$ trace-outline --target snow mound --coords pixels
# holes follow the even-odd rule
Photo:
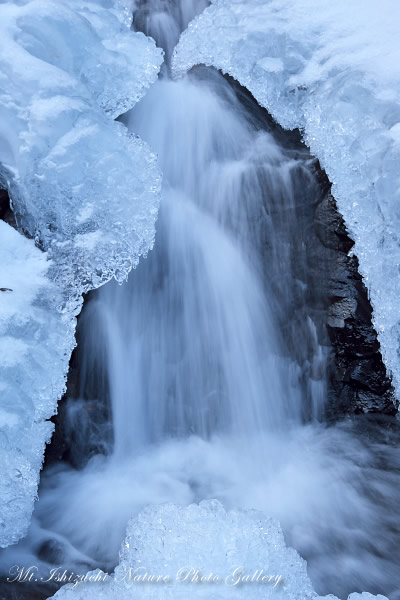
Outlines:
[[[400,253],[398,233],[400,228],[400,54],[398,35],[400,24],[400,5],[397,0],[385,0],[381,2],[312,0],[223,0],[213,0],[212,5],[193,21],[182,35],[173,59],[174,74],[178,76],[197,64],[213,66],[232,76],[248,89],[282,126],[288,129],[300,128],[309,147],[318,158],[333,184],[333,193],[356,245],[355,249],[374,310],[374,322],[380,340],[385,363],[392,373],[395,386],[400,390],[400,310],[398,301]]]
[[[98,570],[86,575],[86,581],[74,581],[60,589],[53,597],[59,600],[114,600],[130,600],[135,598],[142,600],[174,600],[192,598],[208,600],[233,599],[252,600],[273,598],[277,600],[316,600],[320,598],[313,589],[306,572],[306,563],[294,550],[285,546],[283,535],[278,523],[256,511],[226,511],[218,501],[212,500],[184,507],[168,504],[147,508],[135,519],[129,522],[127,536],[120,553],[120,563],[111,577]],[[351,600],[369,600],[376,597],[369,594],[351,594]],[[333,596],[328,596],[332,600],[338,600]]]
[[[110,0],[18,0],[0,4],[0,34],[2,42],[0,61],[0,186],[8,189],[18,228],[31,236],[44,253],[20,234],[0,222],[1,276],[0,287],[14,290],[0,293],[1,408],[0,412],[1,482],[0,546],[7,546],[25,534],[33,507],[45,443],[51,436],[52,426],[46,421],[56,410],[56,404],[64,389],[69,360],[74,344],[75,316],[81,308],[82,294],[114,277],[121,282],[153,245],[161,179],[155,157],[144,143],[113,118],[132,107],[156,79],[163,54],[148,37],[131,31],[129,14],[123,3]]]

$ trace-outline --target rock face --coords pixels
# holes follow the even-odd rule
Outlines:
[[[330,192],[330,185],[322,171],[320,176],[323,193],[322,199],[315,211],[314,228],[318,238],[323,247],[329,266],[326,280],[328,304],[326,324],[333,351],[329,370],[330,382],[328,416],[339,417],[346,414],[369,413],[395,414],[397,410],[390,379],[387,375],[382,359],[379,342],[372,321],[372,311],[366,288],[358,270],[358,258],[351,253],[353,242],[348,235],[342,218],[337,209],[335,201]]]
[[[314,183],[310,182],[300,169],[298,175],[299,182],[296,191],[296,204],[291,210],[291,216],[286,212],[284,225],[275,219],[275,226],[282,227],[281,233],[291,244],[290,263],[293,280],[293,291],[278,300],[285,308],[281,325],[289,351],[296,358],[302,373],[303,385],[310,387],[309,382],[327,377],[328,387],[323,393],[328,395],[325,417],[334,420],[350,414],[371,413],[394,415],[398,412],[391,382],[382,359],[379,342],[372,321],[373,314],[367,291],[358,269],[358,258],[351,252],[354,244],[346,229],[343,218],[330,191],[331,185],[325,173],[303,144],[299,130],[286,131],[277,124],[265,109],[261,108],[249,92],[230,77],[226,76],[254,117],[259,120],[260,126],[270,131],[283,147],[295,156],[302,156],[308,163],[314,175]],[[315,328],[316,345],[306,348],[298,343],[298,338],[310,340],[305,330],[311,326]],[[317,345],[321,347],[327,359],[326,367],[316,359]],[[271,262],[267,239],[263,252],[265,261]],[[291,229],[287,226],[286,219],[293,219],[296,225]],[[311,408],[306,406],[304,410],[304,419],[309,418]],[[288,267],[281,264],[280,269]],[[275,210],[281,210],[278,205]]]

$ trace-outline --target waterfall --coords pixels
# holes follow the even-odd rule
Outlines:
[[[357,588],[382,591],[396,571],[393,546],[396,518],[390,502],[396,495],[396,477],[381,478],[377,465],[395,463],[391,448],[379,444],[370,452],[368,436],[355,434],[351,424],[328,428],[320,424],[326,399],[326,364],[329,353],[318,312],[323,304],[318,278],[326,277],[322,264],[318,277],[311,275],[309,247],[313,211],[320,195],[308,150],[282,142],[270,121],[241,90],[217,72],[200,66],[178,81],[171,80],[168,64],[181,30],[209,3],[199,0],[135,0],[133,25],[153,37],[166,51],[166,65],[158,82],[122,120],[132,133],[139,134],[157,154],[163,174],[163,192],[155,246],[123,285],[110,283],[93,294],[80,321],[80,366],[76,397],[68,399],[65,425],[73,466],[60,462],[45,469],[28,538],[2,556],[0,566],[34,562],[44,569],[57,562],[76,570],[114,567],[127,522],[147,504],[169,502],[185,505],[216,497],[228,507],[257,508],[280,520],[288,541],[309,559],[310,572],[319,592],[346,595]]]
[[[121,457],[148,443],[156,443],[166,438],[196,434],[204,438],[218,432],[247,434],[285,428],[291,420],[300,420],[302,396],[296,381],[295,368],[287,354],[281,332],[274,316],[277,299],[273,297],[268,280],[275,270],[265,273],[259,251],[266,219],[271,219],[270,236],[275,236],[272,217],[268,215],[268,201],[280,189],[280,201],[285,205],[294,204],[296,162],[282,152],[270,134],[256,131],[244,114],[239,102],[221,75],[212,74],[210,89],[208,78],[200,81],[194,76],[175,82],[163,78],[127,117],[128,128],[139,133],[158,154],[164,177],[162,206],[158,223],[155,249],[133,274],[126,286],[108,285],[97,294],[97,310],[86,326],[99,332],[106,345],[108,377],[113,416],[115,453]],[[279,285],[289,287],[290,271],[278,273]]]
[[[323,411],[325,381],[317,378],[307,400],[299,382],[300,368],[292,357],[282,331],[287,317],[281,306],[293,295],[294,274],[291,265],[298,204],[305,198],[311,205],[317,190],[304,156],[295,157],[278,145],[272,134],[263,129],[222,75],[210,69],[200,69],[177,81],[172,81],[166,68],[157,84],[123,119],[128,128],[142,137],[158,155],[163,175],[163,195],[154,249],[131,276],[126,286],[108,285],[100,290],[84,326],[84,340],[97,335],[86,355],[86,372],[90,378],[101,360],[112,410],[114,441],[112,453],[117,460],[164,439],[198,435],[205,439],[217,433],[251,436],[256,433],[281,430],[301,421],[305,404],[312,407],[312,417]],[[133,22],[165,48],[167,65],[180,30],[195,13],[195,2],[138,2]],[[322,365],[325,358],[319,347],[315,327],[305,328],[295,346],[318,346]]]

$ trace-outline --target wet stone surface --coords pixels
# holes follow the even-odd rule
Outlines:
[[[387,375],[382,359],[379,342],[372,323],[372,310],[365,285],[358,271],[358,258],[350,253],[353,243],[348,235],[342,218],[337,209],[335,201],[330,192],[328,183],[327,190],[315,213],[314,226],[319,240],[324,248],[329,262],[328,277],[326,282],[328,301],[327,328],[333,351],[330,363],[330,384],[328,410],[328,416],[335,418],[348,414],[369,413],[395,414],[397,410],[390,379]]]

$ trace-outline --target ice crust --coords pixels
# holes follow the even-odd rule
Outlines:
[[[13,292],[0,292],[0,408],[1,472],[0,547],[15,542],[26,533],[35,499],[45,443],[51,437],[52,425],[47,421],[56,411],[57,402],[64,390],[69,360],[74,345],[75,317],[81,307],[83,293],[104,283],[113,277],[121,281],[153,245],[161,181],[156,159],[145,143],[113,119],[133,106],[156,79],[163,58],[153,41],[141,34],[130,31],[130,16],[125,3],[112,0],[17,0],[9,3],[0,2],[0,187],[7,187],[20,234],[0,221],[0,288],[11,288]],[[29,241],[21,231],[34,239]]]
[[[361,0],[295,0],[213,0],[212,5],[193,21],[182,35],[173,60],[174,76],[181,75],[197,64],[213,66],[232,76],[248,89],[282,126],[288,129],[300,128],[307,143],[326,171],[333,185],[332,191],[352,237],[356,241],[355,249],[374,310],[374,322],[381,344],[384,361],[391,372],[398,396],[400,388],[400,339],[399,276],[400,254],[399,239],[400,219],[400,47],[397,41],[400,27],[400,5],[397,0],[384,0],[378,3]]]
[[[153,41],[141,34],[131,32],[124,21],[124,10],[109,0],[75,0],[61,2],[52,0],[33,0],[0,5],[0,19],[3,50],[0,60],[0,162],[2,166],[0,178],[9,190],[19,226],[30,233],[55,261],[56,272],[51,275],[68,288],[67,300],[74,297],[78,307],[81,292],[104,283],[113,276],[121,280],[153,244],[160,178],[154,156],[140,139],[128,133],[124,126],[111,118],[133,107],[157,76],[162,56]]]
[[[306,571],[306,563],[295,550],[285,546],[283,535],[277,522],[256,511],[226,511],[218,501],[211,500],[185,507],[169,504],[147,507],[137,518],[130,521],[126,538],[120,551],[120,563],[112,576],[105,577],[102,571],[94,571],[87,575],[87,581],[67,584],[52,597],[58,600],[174,600],[192,598],[208,600],[265,600],[269,598],[277,600],[316,600],[321,599],[313,589]],[[351,600],[386,600],[383,596],[375,596],[365,593],[349,595]],[[166,582],[152,583],[142,582],[145,574],[166,577]],[[202,582],[198,581],[201,576],[207,579]],[[338,600],[333,596],[327,596],[331,600]]]
[[[60,295],[59,288],[47,277],[50,264],[45,253],[41,252],[34,243],[0,220],[0,287],[5,291],[0,291],[0,461],[1,468],[0,487],[1,508],[0,513],[0,542],[2,546],[15,542],[28,527],[36,493],[45,442],[50,438],[53,427],[47,420],[55,411],[57,400],[64,388],[64,378],[70,352],[74,342],[74,331],[69,316],[61,313],[55,308]]]

